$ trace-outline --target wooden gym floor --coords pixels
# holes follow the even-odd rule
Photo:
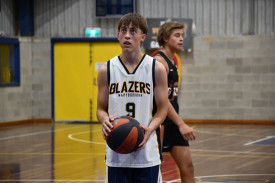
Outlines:
[[[101,134],[101,124],[57,123],[32,123],[30,124],[21,124],[13,126],[0,126],[0,182],[75,182],[104,182],[105,172],[104,155],[105,157],[105,144]],[[228,124],[192,124],[191,126],[194,130],[197,136],[197,140],[190,142],[195,172],[196,182],[213,183],[221,182],[232,183],[246,183],[275,182],[275,125],[264,125],[236,124],[232,125]],[[165,183],[179,182],[179,175],[175,164],[169,154],[164,154],[164,162],[162,165],[162,172],[163,178]]]

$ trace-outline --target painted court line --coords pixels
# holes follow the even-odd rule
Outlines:
[[[3,137],[0,138],[0,141],[5,140],[13,139],[18,138],[30,136],[39,135],[43,134],[52,133],[54,130],[55,132],[60,131],[72,129],[77,127],[67,127],[69,128],[65,128],[56,130],[55,129],[53,130],[49,130],[37,132],[27,133],[24,134],[11,136]]]
[[[261,176],[275,176],[275,174],[231,174],[227,175],[216,175],[200,176],[196,176],[195,179],[211,178],[215,178],[228,177],[246,177]],[[162,181],[165,183],[171,183],[180,182],[180,179],[176,179],[174,180]],[[222,182],[218,182],[217,180],[213,182],[205,182],[202,180],[200,180],[200,183],[223,183],[224,181]]]
[[[71,134],[68,135],[68,137],[69,139],[81,142],[87,143],[91,143],[96,144],[104,145],[107,143],[92,141],[88,140],[84,140],[73,137],[75,135],[83,134],[88,133],[92,133],[89,131],[85,131],[87,132],[82,132]],[[96,131],[92,131],[92,132],[96,132],[101,130],[94,130]]]
[[[274,138],[275,138],[275,136],[266,136],[266,137],[255,141],[249,142],[243,145],[245,145],[246,146],[255,144],[261,142]],[[275,144],[274,143],[274,145],[275,145]]]
[[[106,180],[98,180],[88,179],[84,180],[78,179],[16,179],[12,179],[8,180],[0,180],[0,182],[14,182],[18,181],[23,182],[53,182],[51,181],[58,182],[103,182]],[[247,177],[256,176],[275,176],[275,174],[231,174],[227,175],[217,175],[199,176],[195,177],[196,179],[205,178],[210,178],[227,177],[239,177],[243,176]],[[164,181],[162,182],[166,183],[180,182],[180,179],[175,179],[173,180]],[[208,183],[206,182],[200,182],[203,183]],[[215,183],[218,183],[216,180]]]
[[[269,155],[275,155],[275,153],[270,153],[260,152],[256,152],[240,151],[234,151],[218,150],[210,150],[196,149],[192,149],[191,147],[191,151],[198,152],[206,152],[221,153],[229,153],[244,154],[258,154],[262,155],[260,154]]]

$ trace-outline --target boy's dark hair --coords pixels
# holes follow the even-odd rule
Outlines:
[[[144,17],[137,13],[129,13],[127,14],[126,14],[120,18],[120,20],[118,24],[118,31],[120,31],[120,28],[123,26],[129,26],[131,22],[132,24],[132,26],[137,28],[141,29],[141,30],[143,34],[147,34],[148,32],[148,25],[146,19]]]
[[[165,38],[169,38],[169,36],[173,33],[171,32],[175,29],[181,29],[185,30],[185,26],[186,25],[175,22],[168,22],[161,25],[161,26],[158,31],[157,40],[159,44],[159,46],[163,46],[165,42],[164,40]]]

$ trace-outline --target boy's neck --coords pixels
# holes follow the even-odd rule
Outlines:
[[[132,72],[136,67],[136,66],[139,62],[140,61],[144,54],[140,51],[141,52],[131,52],[127,53],[123,52],[120,56],[124,64],[126,65],[130,72]]]
[[[176,52],[171,50],[172,49],[167,48],[164,48],[160,50],[165,53],[168,58],[172,61]]]
[[[134,65],[138,64],[140,60],[144,54],[140,51],[141,52],[129,52],[127,53],[123,52],[120,56],[125,64],[130,65]]]

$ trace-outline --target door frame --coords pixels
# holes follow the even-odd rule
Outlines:
[[[118,39],[116,38],[51,38],[51,87],[52,85],[51,92],[52,97],[51,106],[52,119],[55,123],[55,105],[54,107],[55,102],[54,89],[55,91],[54,84],[55,79],[54,76],[54,45],[55,43],[59,43],[70,42],[70,43],[77,42],[90,42],[88,43],[95,42],[118,42]]]

